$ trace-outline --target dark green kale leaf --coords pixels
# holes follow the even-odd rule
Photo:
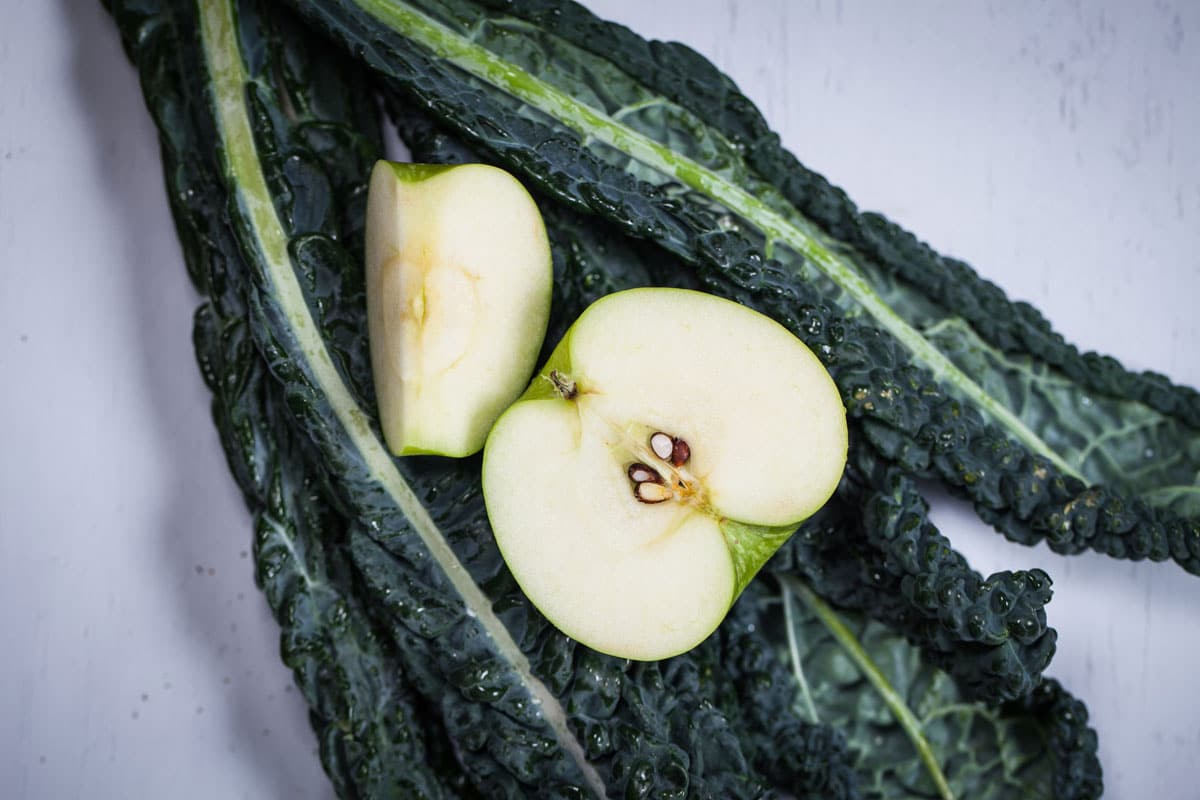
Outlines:
[[[692,264],[712,288],[775,317],[807,341],[831,369],[851,414],[863,420],[864,438],[877,452],[916,476],[937,478],[973,502],[980,515],[1016,541],[1045,541],[1059,553],[1093,549],[1120,558],[1171,560],[1200,573],[1200,491],[1194,481],[1200,465],[1200,431],[1189,423],[1190,390],[1162,385],[1156,378],[1118,380],[1105,386],[1123,394],[1105,395],[1068,377],[1079,371],[1067,358],[1004,348],[1013,343],[990,328],[981,333],[919,288],[924,284],[882,267],[853,241],[843,241],[808,217],[746,158],[749,143],[731,139],[704,115],[713,103],[688,93],[713,77],[681,49],[644,44],[643,50],[668,53],[654,69],[663,75],[701,74],[697,81],[678,80],[676,94],[666,97],[621,60],[635,48],[632,33],[619,34],[623,46],[597,54],[554,27],[538,27],[542,17],[578,18],[585,33],[608,29],[573,3],[505,5],[500,11],[465,0],[450,2],[322,0],[302,5],[305,13],[474,146],[560,200],[603,216],[627,233],[650,239]],[[736,110],[750,104],[725,79],[719,92]],[[1155,399],[1164,391],[1178,400]]]
[[[212,369],[213,418],[227,442],[227,453],[235,474],[260,473],[266,484],[241,484],[254,520],[253,550],[257,580],[281,628],[281,660],[293,670],[296,682],[308,705],[322,763],[340,797],[385,798],[437,798],[458,796],[452,761],[431,757],[448,749],[436,718],[424,713],[397,660],[393,646],[372,620],[359,594],[346,548],[346,522],[332,507],[324,477],[310,445],[278,418],[276,402],[280,391],[247,336],[242,319],[221,317],[211,302],[197,312],[195,338],[198,357]],[[256,453],[253,463],[236,460],[250,450]]]
[[[1050,578],[1040,571],[996,573],[984,580],[932,525],[927,506],[908,477],[858,442],[862,431],[852,422],[851,468],[834,499],[777,553],[769,568],[801,575],[820,595],[842,607],[855,609],[892,626],[925,649],[932,663],[951,674],[970,697],[996,703],[1027,695],[1039,681],[1054,651],[1056,632],[1047,626],[1044,606],[1050,597]],[[641,241],[625,239],[605,220],[580,214],[543,196],[538,197],[556,253],[556,279],[563,291],[587,304],[596,296],[577,287],[577,276],[584,276],[605,293],[635,286],[660,285],[676,276],[692,274],[679,260]],[[392,95],[387,106],[415,160],[431,163],[463,163],[483,160],[457,138],[438,129],[431,119]],[[575,316],[556,312],[556,329],[565,330]],[[545,347],[553,348],[558,338],[552,330]]]
[[[1039,684],[1055,650],[1057,632],[1047,625],[1045,607],[1051,596],[1049,577],[1042,570],[1002,571],[983,578],[928,519],[928,506],[907,475],[860,448],[833,501],[806,522],[767,568],[801,578],[826,600],[884,623],[922,648],[928,661],[955,679],[965,697],[994,704],[1026,696]]]
[[[885,274],[906,282],[921,295],[955,314],[983,340],[1004,354],[1026,354],[1063,374],[1075,384],[1097,394],[1130,399],[1200,429],[1200,393],[1191,388],[1173,385],[1163,374],[1126,371],[1117,361],[1095,353],[1083,353],[1065,341],[1036,309],[1026,303],[1011,302],[998,287],[984,279],[963,262],[939,254],[912,234],[879,214],[859,211],[845,192],[805,166],[783,146],[755,105],[712,63],[682,43],[645,40],[627,28],[602,20],[578,5],[557,0],[476,0],[475,5],[492,13],[494,19],[518,19],[527,23],[522,32],[531,36],[543,31],[542,48],[556,38],[594,57],[618,66],[623,73],[715,129],[744,159],[746,166],[781,192],[790,204],[834,240],[848,244],[845,254],[861,264],[863,273],[887,291]],[[515,27],[512,22],[495,21],[491,25]]]
[[[252,508],[261,508],[255,554],[263,586],[285,629],[284,653],[311,705],[325,763],[342,796],[583,796],[588,790],[632,796],[771,796],[771,783],[801,797],[856,797],[841,735],[802,717],[785,699],[793,691],[770,612],[740,605],[728,627],[693,653],[658,664],[631,664],[589,652],[554,631],[520,594],[493,547],[481,505],[477,464],[418,458],[399,465],[382,452],[369,398],[358,247],[364,174],[378,147],[369,103],[340,87],[361,85],[320,59],[318,50],[269,6],[243,2],[145,10],[145,4],[115,9],[162,134],[173,207],[191,272],[211,301],[197,319],[197,349],[233,470]],[[608,266],[605,246],[618,256],[624,247],[585,230],[559,257],[564,287],[555,298],[562,325],[597,293],[615,288],[631,277]],[[1083,730],[1069,751],[1086,760],[1089,743]],[[645,275],[670,280],[674,269],[655,264]],[[1069,790],[1078,774],[1050,771]]]
[[[360,520],[351,534],[351,552],[368,592],[400,650],[421,694],[437,705],[473,783],[490,793],[523,796],[535,786],[547,796],[576,796],[589,781],[569,774],[571,734],[586,747],[580,758],[606,765],[605,779],[635,794],[692,792],[704,796],[756,796],[762,792],[721,714],[708,713],[709,737],[688,739],[684,720],[702,717],[701,699],[663,682],[650,667],[632,668],[618,660],[580,651],[536,613],[508,575],[488,530],[479,484],[477,459],[462,462],[428,459],[406,461],[400,472],[451,549],[475,591],[482,590],[492,605],[462,607],[461,601],[448,595],[444,580],[428,573],[432,565],[411,532],[423,513],[410,505],[403,520],[394,509],[377,510],[378,487],[363,482],[344,487],[344,501]],[[360,263],[318,230],[290,230],[292,256],[307,302],[358,408],[370,411]],[[273,162],[296,160],[289,151],[302,146],[279,115],[256,122],[256,139],[265,174],[272,174]],[[347,460],[347,442],[330,434],[330,418],[311,414],[310,403],[299,421],[323,446],[341,481],[361,479],[362,465]],[[596,709],[592,695],[597,672],[621,692],[615,708]],[[553,702],[560,702],[572,731],[549,731],[541,715]],[[724,747],[700,761],[690,752],[724,730]],[[494,609],[499,628],[487,629],[477,621]],[[559,315],[579,312],[560,294]],[[510,652],[496,643],[498,630],[511,636]],[[544,683],[545,689],[512,686],[517,681]],[[292,354],[278,369],[291,369],[298,359]],[[352,333],[337,339],[335,321]],[[268,98],[268,88],[258,87],[250,96]],[[292,198],[298,190],[273,194]],[[265,302],[259,313],[272,314]],[[365,163],[359,173],[365,183]]]
[[[778,642],[767,637],[767,628],[744,619],[723,624],[716,635],[686,657],[673,659],[662,668],[695,692],[706,692],[709,701],[738,723],[738,736],[750,762],[777,786],[795,795],[829,798],[854,796],[855,780],[847,765],[844,738],[827,726],[810,724],[793,713],[780,713],[790,705],[795,691],[787,666],[778,656]],[[539,195],[538,199],[553,247],[555,268],[556,300],[544,349],[547,355],[581,310],[604,294],[640,286],[697,286],[689,281],[692,273],[647,243],[622,236],[603,220],[586,217]],[[480,156],[458,139],[438,129],[429,117],[389,94],[387,107],[414,160],[423,163],[479,163]],[[692,725],[690,731],[706,749],[724,749],[726,745],[709,726]]]
[[[968,701],[949,677],[924,661],[920,653],[889,629],[876,621],[839,613],[823,602],[800,580],[787,576],[781,578],[785,623],[790,635],[792,664],[801,688],[797,702],[815,720],[831,722],[848,736],[865,798],[967,798],[987,800],[1042,798],[1081,800],[1100,797],[1102,785],[1095,732],[1087,727],[1087,710],[1054,680],[1046,680],[1025,699],[997,707]],[[738,603],[768,603],[759,584]]]
[[[205,99],[189,83],[201,67],[194,47],[180,46],[194,30],[190,16],[172,8],[113,2],[108,6],[122,32],[124,45],[140,73],[148,104],[158,123],[169,196],[191,276],[205,298],[195,316],[194,343],[202,374],[213,395],[212,412],[232,472],[253,517],[256,577],[281,628],[281,653],[308,705],[322,763],[341,797],[456,798],[452,773],[438,774],[436,753],[444,748],[444,731],[423,715],[388,640],[381,635],[358,596],[346,551],[346,522],[332,508],[324,475],[307,440],[297,436],[280,413],[281,387],[271,378],[246,326],[246,304],[229,278],[245,267],[221,210],[227,198],[217,177],[211,127],[204,112]]]
[[[482,507],[477,460],[412,459],[396,463],[383,448],[369,398],[360,259],[343,239],[354,227],[375,136],[354,134],[364,103],[337,103],[337,95],[298,96],[289,77],[306,71],[278,59],[320,59],[320,49],[302,42],[268,44],[275,10],[264,4],[224,2],[167,10],[131,24],[129,41],[147,43],[146,29],[165,30],[163,47],[135,55],[144,64],[185,57],[194,68],[179,72],[190,113],[169,115],[170,135],[193,136],[192,182],[215,189],[203,204],[182,190],[178,217],[190,258],[217,296],[234,298],[246,340],[270,372],[272,419],[314,451],[331,492],[316,497],[307,484],[295,492],[321,506],[296,523],[297,507],[277,503],[266,533],[295,529],[294,539],[318,529],[338,544],[335,574],[388,634],[381,644],[394,657],[387,675],[401,675],[414,692],[413,713],[400,714],[382,695],[370,711],[406,722],[418,720],[431,735],[428,761],[412,768],[416,778],[445,763],[448,753],[476,790],[490,796],[576,797],[585,795],[767,797],[773,792],[742,755],[736,727],[711,701],[711,676],[690,666],[685,655],[669,673],[656,664],[634,665],[587,651],[553,629],[522,596],[495,549]],[[294,650],[312,656],[304,675],[321,688],[339,687],[340,665],[301,638]],[[265,565],[264,580],[283,579],[288,552],[265,539],[257,553]],[[406,758],[374,764],[366,751],[354,772],[370,769],[408,771]],[[341,630],[340,606],[328,603],[320,624]],[[401,725],[389,733],[416,742],[420,732]],[[242,382],[209,364],[217,384]],[[159,109],[157,87],[147,84],[148,100]],[[279,458],[296,459],[295,452],[279,445]],[[333,67],[322,62],[308,67],[311,75]],[[281,598],[303,581],[279,588]],[[403,796],[405,783],[387,789]],[[275,524],[286,514],[292,527]],[[472,791],[455,780],[454,791]],[[217,229],[233,236],[214,240]],[[245,474],[259,468],[234,465]],[[322,149],[333,138],[343,144]]]

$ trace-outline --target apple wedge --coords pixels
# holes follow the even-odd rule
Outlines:
[[[548,322],[553,264],[544,225],[534,200],[514,177],[495,167],[478,164],[439,166],[379,161],[370,178],[366,224],[366,290],[371,359],[382,428],[388,447],[395,455],[426,454],[465,456],[480,450],[496,417],[520,394],[534,368]]]
[[[848,447],[845,411],[836,386],[818,359],[802,342],[773,320],[736,303],[689,290],[648,288],[615,293],[593,303],[574,323],[524,394],[496,421],[484,449],[483,484],[487,510],[499,548],[524,593],[555,626],[587,646],[625,659],[654,660],[685,652],[715,630],[747,583],[785,539],[830,497],[842,476]]]

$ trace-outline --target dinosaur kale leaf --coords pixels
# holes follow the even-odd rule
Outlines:
[[[477,460],[393,459],[383,450],[369,394],[359,246],[366,171],[380,147],[366,82],[341,60],[329,57],[275,5],[247,0],[178,4],[141,1],[112,5],[161,132],[173,209],[191,273],[207,300],[197,318],[196,345],[229,461],[256,519],[255,557],[260,583],[283,628],[283,653],[311,707],[325,766],[344,797],[582,796],[856,797],[877,779],[858,742],[852,771],[843,733],[798,704],[781,604],[740,604],[727,626],[695,651],[660,663],[635,665],[588,651],[555,631],[521,595],[494,547],[481,504]],[[556,324],[564,325],[597,294],[642,281],[688,283],[699,279],[646,249],[550,212],[556,251]],[[1099,786],[1089,759],[1094,743],[1070,699],[1058,739],[1041,737],[1041,728],[1004,728],[1007,739],[979,743],[968,756],[986,759],[984,745],[1009,753],[1043,743],[1082,762],[1057,759],[1026,770],[1054,783],[1055,797],[1085,796]],[[894,511],[883,506],[872,528],[897,546],[865,538],[859,567],[891,568],[907,540],[884,531]],[[906,504],[905,486],[867,481],[884,501]],[[726,275],[711,273],[705,283],[733,295],[742,289]],[[942,558],[947,575],[962,565]],[[1047,695],[1039,688],[1025,704]]]
[[[1094,732],[1088,730],[1086,709],[1051,679],[1019,702],[993,707],[965,700],[950,677],[929,665],[904,639],[876,621],[838,613],[795,577],[783,577],[781,595],[791,647],[791,660],[801,688],[794,702],[814,721],[831,722],[847,734],[865,798],[977,798],[983,800],[1099,797],[1102,788]],[[752,596],[742,602],[765,602]]]
[[[798,531],[774,559],[770,569],[802,580],[829,602],[883,623],[921,648],[927,661],[953,677],[964,697],[994,704],[1026,696],[1038,686],[1054,652],[1058,633],[1048,626],[1045,608],[1051,597],[1050,577],[1040,570],[1001,571],[985,577],[976,572],[929,519],[927,504],[904,473],[860,451],[833,500]]]
[[[980,515],[1017,541],[1045,541],[1062,553],[1092,548],[1117,557],[1171,560],[1200,573],[1200,519],[1195,513],[1200,454],[1196,393],[1155,376],[1130,374],[1108,360],[1045,344],[1059,341],[1035,312],[1009,302],[958,262],[934,256],[907,234],[875,216],[861,214],[836,190],[794,165],[735,86],[697,55],[681,47],[646,42],[568,2],[322,0],[298,5],[375,69],[476,146],[560,200],[608,218],[624,231],[650,239],[689,262],[711,287],[774,316],[807,341],[827,363],[871,447],[915,476],[938,478],[973,501]],[[960,279],[973,302],[960,316],[957,294],[936,287]],[[1019,322],[985,324],[1013,312]]]
[[[314,709],[314,722],[336,740],[324,752],[340,793],[393,797],[482,792],[490,797],[677,796],[770,797],[774,790],[747,760],[741,746],[741,718],[715,705],[714,657],[688,654],[667,664],[634,665],[587,651],[553,629],[521,595],[494,546],[482,506],[477,460],[391,459],[382,444],[367,387],[361,265],[356,249],[363,187],[378,141],[370,113],[345,87],[366,85],[336,71],[270,4],[227,0],[184,5],[141,3],[115,10],[135,59],[150,76],[182,63],[173,74],[181,89],[170,95],[148,80],[145,93],[167,140],[187,143],[168,155],[177,220],[193,271],[208,295],[229,302],[197,339],[206,376],[228,396],[231,463],[238,476],[267,495],[255,553],[264,587],[285,624],[286,652]],[[836,771],[839,738],[830,732],[811,739],[827,769]],[[271,437],[252,440],[260,426],[248,406],[256,397],[269,415]],[[245,357],[228,366],[212,352],[235,339]],[[277,460],[300,469],[310,456],[318,471],[275,478]],[[856,796],[845,768],[836,795]],[[351,706],[330,722],[322,721],[339,702]],[[570,297],[559,295],[563,313],[571,314]],[[796,796],[813,796],[811,788],[797,783]],[[300,89],[300,80],[317,80],[318,88]],[[796,731],[813,727],[793,717]]]
[[[331,503],[326,478],[310,442],[292,429],[283,412],[283,389],[269,374],[246,324],[246,299],[235,289],[237,272],[247,269],[222,210],[228,198],[216,172],[216,158],[202,95],[195,95],[192,77],[201,66],[194,48],[178,46],[194,26],[191,17],[174,8],[147,9],[144,4],[112,2],[109,7],[124,35],[123,41],[140,74],[148,101],[158,120],[163,159],[173,211],[191,275],[205,299],[195,315],[194,344],[203,377],[213,393],[212,412],[232,472],[253,517],[256,578],[281,629],[281,653],[308,705],[322,763],[341,797],[455,798],[454,771],[437,771],[446,748],[444,731],[424,713],[389,643],[358,595],[346,548],[346,522]]]
[[[865,447],[852,446],[852,466],[833,500],[792,538],[774,558],[771,568],[802,576],[822,597],[886,623],[925,649],[926,657],[953,676],[969,696],[994,703],[1022,697],[1036,686],[1054,651],[1057,632],[1047,626],[1044,608],[1050,597],[1050,578],[1039,570],[997,573],[986,578],[976,573],[930,521],[927,507],[910,478]],[[556,281],[561,291],[579,299],[582,307],[602,293],[643,285],[660,285],[692,276],[684,264],[645,242],[623,238],[608,222],[576,212],[544,196],[538,196],[556,256]],[[414,159],[430,163],[462,163],[482,160],[479,154],[394,95],[389,95],[389,111]],[[550,347],[573,318],[559,314],[547,340]],[[852,423],[853,441],[861,438],[860,426]]]

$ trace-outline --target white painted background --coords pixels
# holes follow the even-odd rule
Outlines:
[[[114,31],[96,2],[6,0],[0,43],[0,644],[0,796],[20,798],[295,798],[328,796],[299,699],[277,657],[276,630],[251,579],[249,525],[220,453],[189,341],[194,294],[187,283],[163,196],[154,133]],[[1200,322],[1200,8],[1193,2],[760,2],[592,0],[592,7],[651,36],[685,40],[733,74],[801,158],[847,189],[860,205],[882,211],[1043,310],[1072,341],[1200,386]],[[1095,556],[1065,558],[1007,543],[950,501],[941,501],[936,516],[980,570],[1041,566],[1056,580],[1050,616],[1061,637],[1052,672],[1087,700],[1101,737],[1109,798],[1200,798],[1200,579],[1169,565],[1115,563]]]

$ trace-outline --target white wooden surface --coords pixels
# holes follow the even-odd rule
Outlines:
[[[19,798],[134,797],[328,797],[300,701],[277,657],[277,632],[252,581],[247,520],[222,459],[188,340],[195,297],[185,277],[164,199],[154,134],[116,35],[97,4],[83,0],[7,0],[0,38],[0,503],[0,795]],[[885,212],[1044,311],[1071,340],[1200,386],[1200,328],[1195,311],[1200,290],[1200,6],[1185,0],[1153,3],[793,2],[786,0],[593,0],[592,8],[652,36],[686,41],[733,74],[801,158],[847,189],[860,205]],[[1067,559],[1006,543],[952,501],[940,501],[936,517],[981,571],[1040,565],[1055,578],[1050,615],[1061,636],[1052,672],[1088,701],[1101,741],[1109,798],[1200,798],[1199,580],[1170,565],[1116,563],[1092,555]]]

